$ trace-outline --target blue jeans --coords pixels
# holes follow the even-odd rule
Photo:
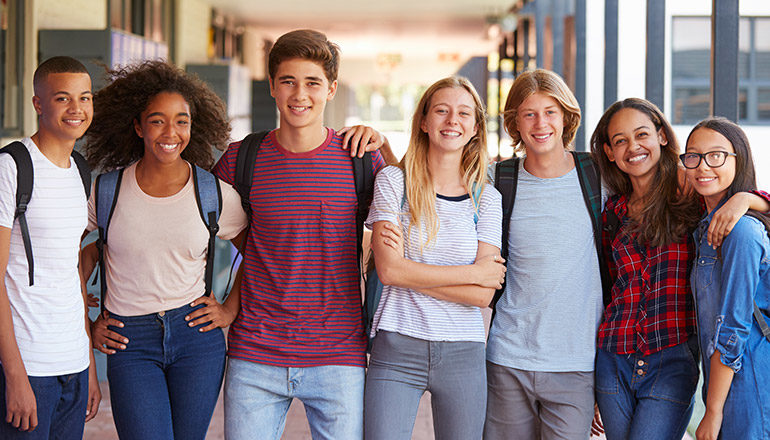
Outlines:
[[[693,396],[697,385],[699,374],[697,360],[697,341],[694,335],[688,342],[667,348],[648,356],[636,354],[618,355],[599,349],[597,353],[596,366],[596,396],[607,440],[668,439],[681,439],[689,422],[693,408]]]
[[[284,430],[286,415],[292,400],[296,398],[303,402],[313,439],[344,440],[362,439],[363,430],[363,395],[365,371],[363,367],[333,365],[309,367],[282,367],[229,358],[225,384],[225,437],[229,440],[279,440]]]
[[[38,425],[33,431],[20,431],[4,420],[7,412],[5,396],[5,377],[0,365],[0,439],[7,440],[46,440],[50,439],[63,440],[81,440],[83,436],[88,395],[88,369],[78,373],[56,376],[28,377],[31,386],[36,398]]]
[[[367,373],[365,397],[365,436],[367,440],[399,439],[410,440],[421,396],[426,391],[430,391],[435,435],[436,439],[478,440],[482,439],[486,408],[487,392],[484,342],[433,342],[385,331],[379,331],[373,341],[369,368]]]
[[[123,328],[109,327],[129,339],[125,349],[107,357],[107,372],[113,416],[118,434],[122,440],[131,439],[143,440],[204,439],[213,413],[222,382],[225,364],[225,342],[222,330],[218,329],[202,333],[196,328],[190,328],[184,320],[185,316],[195,309],[187,305],[165,312],[129,317],[110,315],[125,324]]]

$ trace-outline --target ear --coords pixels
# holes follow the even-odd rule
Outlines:
[[[474,127],[473,133],[472,137],[476,135],[477,135],[479,126],[478,122]]]
[[[42,109],[41,102],[39,97],[35,95],[32,98],[33,107],[38,115],[42,115],[43,114]]]
[[[605,143],[603,146],[604,151],[608,158],[610,162],[614,162],[614,155],[612,149],[609,145]]]
[[[272,77],[268,77],[270,93],[271,97],[275,98],[274,87],[274,82]]]
[[[338,83],[337,79],[331,83],[329,87],[329,91],[327,95],[327,101],[331,101],[334,97],[336,93]]]
[[[136,134],[141,138],[143,138],[142,129],[140,124],[138,120],[136,119],[134,119],[133,123]]]
[[[662,146],[666,146],[668,143],[668,141],[665,133],[662,128],[659,131],[658,129],[659,144]]]

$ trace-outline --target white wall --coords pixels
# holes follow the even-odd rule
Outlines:
[[[206,2],[199,0],[177,0],[176,7],[176,59],[176,64],[183,68],[189,63],[207,63],[209,59],[209,48],[211,13],[211,8]]]
[[[38,29],[105,29],[107,26],[107,0],[34,0],[34,12],[38,20]]]
[[[586,93],[582,123],[584,127],[586,149],[590,149],[590,137],[604,110],[604,98],[603,94],[604,86],[604,43],[605,39],[604,28],[605,13],[603,0],[592,0],[587,3],[588,12],[586,18]]]

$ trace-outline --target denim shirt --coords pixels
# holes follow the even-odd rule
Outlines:
[[[707,242],[707,230],[715,209],[699,223],[693,234],[696,248],[696,254],[691,275],[691,284],[696,306],[698,332],[705,383],[708,383],[711,357],[716,349],[721,353],[720,361],[738,374],[742,366],[742,356],[752,354],[746,351],[750,332],[762,333],[753,317],[753,302],[757,304],[766,317],[770,304],[770,243],[764,225],[753,217],[743,216],[724,240],[720,248],[714,250]]]

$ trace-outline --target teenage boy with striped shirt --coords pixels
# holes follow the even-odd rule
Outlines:
[[[336,93],[339,49],[320,32],[301,29],[284,35],[277,40],[270,53],[268,66],[271,94],[275,99],[280,117],[279,127],[264,138],[255,162],[249,201],[252,213],[244,247],[244,274],[240,292],[241,309],[229,332],[229,356],[225,387],[225,431],[228,439],[279,439],[283,430],[286,412],[294,397],[303,401],[314,439],[353,439],[363,437],[363,393],[366,358],[366,340],[363,334],[356,247],[356,197],[350,153],[343,149],[343,135],[323,126],[324,107]],[[215,168],[215,174],[228,183],[234,184],[237,152],[241,144],[237,142],[230,146]],[[374,151],[371,156],[375,173],[385,166],[381,153]]]

